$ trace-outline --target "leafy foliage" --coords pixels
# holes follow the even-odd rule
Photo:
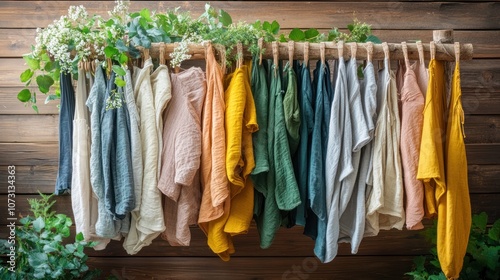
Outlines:
[[[7,267],[0,266],[0,279],[7,279],[93,279],[100,275],[100,271],[91,271],[87,265],[85,264],[88,258],[84,252],[84,248],[96,246],[95,242],[85,242],[81,232],[76,235],[74,243],[63,242],[63,240],[69,237],[72,219],[63,214],[57,214],[50,209],[56,201],[51,201],[52,195],[45,195],[41,194],[41,199],[28,199],[33,216],[28,216],[20,219],[21,226],[16,228],[16,268],[14,273],[8,270]],[[6,243],[3,239],[0,247],[5,248]]]
[[[500,279],[500,219],[495,222],[491,227],[487,227],[488,215],[483,212],[472,217],[472,223],[466,255],[464,261],[463,268],[460,275],[460,279]],[[425,234],[426,238],[434,245],[429,255],[425,256],[419,256],[414,259],[414,270],[405,274],[411,276],[415,280],[447,280],[441,269],[437,256],[436,243],[437,223],[435,222],[433,227],[426,229]]]
[[[258,20],[251,24],[243,22],[234,22],[230,14],[221,9],[217,10],[209,4],[205,4],[205,11],[197,18],[192,18],[188,12],[183,12],[178,8],[161,13],[145,9],[129,13],[128,1],[117,1],[113,11],[108,12],[110,18],[106,19],[98,15],[89,16],[84,6],[70,6],[67,14],[46,28],[37,30],[36,43],[31,52],[23,57],[28,68],[20,74],[20,81],[26,85],[18,94],[18,99],[38,112],[36,91],[31,86],[35,85],[40,93],[46,95],[45,103],[60,98],[59,75],[61,71],[71,73],[76,80],[78,73],[78,65],[80,61],[88,62],[97,59],[103,61],[108,70],[117,73],[115,83],[119,89],[125,85],[123,78],[131,58],[140,58],[139,46],[148,50],[153,43],[163,42],[168,43],[178,43],[170,55],[170,63],[172,67],[177,67],[185,60],[190,58],[189,44],[198,44],[208,40],[215,44],[226,48],[226,60],[229,65],[238,58],[233,50],[239,42],[254,55],[259,53],[258,40],[262,37],[265,42],[278,41],[301,41],[314,42],[343,40],[349,42],[381,42],[378,38],[372,35],[370,25],[356,20],[347,26],[350,33],[344,33],[335,28],[326,33],[321,33],[315,28],[303,30],[294,27],[288,35],[280,33],[280,24],[275,20],[271,22]],[[111,105],[110,109],[117,107]]]

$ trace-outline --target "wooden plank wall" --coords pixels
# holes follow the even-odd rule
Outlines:
[[[465,131],[469,166],[468,174],[473,212],[487,211],[491,220],[500,218],[500,89],[500,3],[492,1],[376,1],[332,1],[310,2],[284,2],[212,1],[212,5],[226,10],[237,20],[278,20],[285,31],[295,27],[328,29],[334,26],[345,27],[355,17],[372,25],[375,34],[385,41],[394,42],[417,40],[431,41],[433,29],[455,29],[455,41],[474,43],[474,60],[462,63],[463,102],[466,115]],[[192,247],[172,248],[159,239],[135,256],[127,256],[119,242],[112,242],[106,250],[98,252],[88,250],[91,265],[123,279],[165,279],[170,278],[251,279],[401,279],[406,271],[410,270],[413,256],[426,253],[429,247],[417,231],[384,231],[378,237],[365,239],[357,255],[352,256],[346,246],[341,246],[339,255],[331,264],[321,264],[313,257],[311,240],[302,235],[302,228],[281,229],[272,247],[266,250],[259,249],[258,235],[254,225],[249,234],[235,238],[237,252],[228,264],[213,255],[207,247],[204,235],[197,228],[193,228]],[[58,112],[55,103],[44,105],[41,101],[39,116],[15,99],[20,88],[19,75],[24,68],[21,55],[28,52],[34,41],[35,28],[45,26],[66,12],[69,5],[85,5],[91,13],[103,14],[112,9],[113,1],[0,1],[0,205],[6,205],[7,177],[7,165],[16,165],[17,212],[27,214],[27,198],[34,197],[37,192],[52,193],[57,169]],[[180,6],[196,16],[203,11],[204,2],[186,1],[173,2],[133,1],[132,11],[145,7],[159,11]],[[71,215],[70,197],[58,197],[57,210]],[[6,224],[6,208],[0,209],[0,224]],[[0,232],[4,236],[6,227],[2,226]]]

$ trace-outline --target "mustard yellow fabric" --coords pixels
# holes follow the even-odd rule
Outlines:
[[[446,99],[443,62],[432,59],[429,65],[429,83],[426,96],[422,137],[417,178],[424,181],[425,195],[425,212],[427,217],[438,217],[437,238],[437,252],[442,270],[448,279],[457,279],[463,266],[463,259],[465,255],[471,226],[471,212],[467,173],[467,163],[465,150],[463,129],[464,117],[461,101],[460,77],[459,62],[457,61],[453,77],[449,111],[447,123],[445,115],[447,104]]]
[[[429,80],[424,109],[424,116],[422,132],[421,149],[420,149],[417,179],[424,181],[425,200],[424,204],[425,216],[429,218],[433,217],[437,217],[439,200],[446,190],[444,159],[444,143],[446,130],[445,121],[446,97],[445,91],[444,70],[443,62],[431,59],[429,66]]]
[[[467,247],[471,224],[471,209],[468,185],[467,164],[466,154],[464,140],[464,114],[461,101],[461,93],[459,61],[457,60],[452,81],[450,103],[446,134],[445,155],[446,159],[445,163],[446,167],[446,192],[438,202],[438,222],[437,245],[438,255],[442,270],[448,279],[457,279],[463,266],[463,259],[465,255]]]
[[[230,199],[225,201],[224,214],[219,218],[209,223],[207,234],[209,247],[223,260],[228,261],[235,250],[230,236],[247,232],[253,215],[254,189],[251,180],[247,180],[255,165],[253,153],[252,133],[258,130],[256,111],[250,86],[248,65],[241,65],[233,74],[225,93],[225,102],[226,106],[225,117],[226,145],[226,171],[230,189]]]

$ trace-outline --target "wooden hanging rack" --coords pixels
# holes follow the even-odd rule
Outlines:
[[[454,44],[450,44],[436,43],[436,59],[444,61],[455,61],[454,48]],[[191,56],[190,60],[204,60],[205,48],[202,44],[189,44],[189,53]],[[402,43],[388,43],[390,54],[390,58],[395,60],[404,59]],[[333,42],[324,42],[325,48],[325,55],[327,59],[338,59],[338,44]],[[460,44],[460,60],[471,60],[473,56],[473,47],[471,43]],[[320,43],[309,43],[309,60],[320,60]],[[304,60],[304,42],[294,42],[294,59]],[[279,59],[289,59],[289,43],[278,42],[279,55]],[[407,43],[408,57],[411,60],[419,60],[417,47],[417,43]],[[383,60],[385,56],[383,51],[382,44],[373,44],[373,60]],[[367,55],[367,51],[366,47],[369,43],[357,43],[357,52],[356,57],[361,60],[366,59]],[[262,58],[273,58],[272,47],[272,43],[263,43],[263,49]],[[149,51],[150,57],[159,57],[160,51],[160,43],[153,43]],[[344,43],[343,59],[347,59],[351,57],[351,50],[350,43]],[[423,44],[425,59],[430,59],[430,45],[427,43]],[[176,44],[164,44],[165,53],[172,53]],[[245,48],[243,52],[245,58],[251,58],[250,52]],[[145,48],[139,47],[138,49],[142,52]]]

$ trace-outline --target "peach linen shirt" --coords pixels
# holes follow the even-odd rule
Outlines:
[[[199,172],[201,157],[201,114],[206,92],[205,76],[202,70],[196,66],[178,74],[171,74],[172,92],[172,98],[163,116],[163,148],[160,177],[158,183],[158,187],[164,195],[164,214],[166,229],[162,236],[172,246],[189,246],[191,237],[189,226],[197,223],[201,197]]]
[[[424,216],[424,209],[423,205],[424,195],[424,187],[422,182],[417,179],[417,174],[423,123],[424,96],[419,86],[416,72],[413,70],[420,67],[420,61],[410,66],[408,59],[405,60],[406,70],[401,91],[401,96],[402,108],[400,150],[401,148],[401,158],[405,191],[406,204],[405,208],[406,218],[406,227],[411,230],[417,230],[423,228],[422,220]]]
[[[224,209],[224,203],[229,196],[229,184],[226,173],[226,168],[225,155],[226,151],[224,119],[225,119],[225,106],[223,81],[224,71],[216,60],[211,44],[207,44],[206,49],[206,79],[207,89],[202,117],[202,139],[201,144],[202,148],[201,163],[201,178],[202,196],[198,221],[200,227],[207,235],[209,228],[208,222],[212,221],[222,216]]]

